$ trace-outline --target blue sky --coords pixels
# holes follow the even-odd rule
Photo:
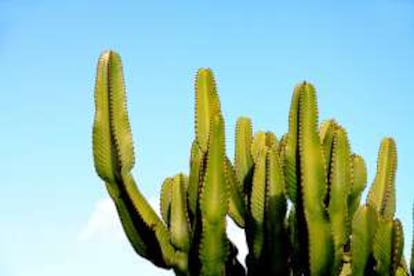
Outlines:
[[[317,87],[321,120],[334,117],[348,130],[353,150],[364,156],[368,166],[370,183],[374,175],[378,147],[382,136],[393,136],[397,142],[399,160],[397,178],[398,216],[403,221],[406,238],[406,255],[411,242],[414,188],[412,179],[414,148],[410,142],[414,140],[412,105],[414,98],[414,2],[406,0],[328,1],[256,1],[254,5],[249,1],[71,1],[23,0],[2,0],[0,4],[0,121],[2,136],[0,146],[0,165],[2,176],[0,199],[0,275],[10,276],[89,275],[161,275],[159,270],[135,255],[123,236],[102,182],[94,173],[91,149],[91,128],[93,116],[93,91],[96,61],[101,51],[111,48],[119,52],[123,58],[129,99],[128,103],[138,158],[134,173],[144,194],[156,205],[162,179],[179,171],[187,171],[189,146],[193,135],[193,76],[198,67],[211,67],[215,72],[226,121],[228,152],[232,156],[235,119],[241,115],[252,116],[255,129],[274,130],[279,136],[286,131],[291,92],[295,84],[303,80],[311,81]]]

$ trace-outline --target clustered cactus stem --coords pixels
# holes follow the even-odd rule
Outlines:
[[[195,137],[191,146],[189,174],[180,173],[166,178],[162,185],[160,200],[160,217],[152,208],[139,190],[131,172],[135,163],[133,142],[126,104],[126,94],[120,56],[113,51],[106,51],[99,57],[95,91],[95,115],[93,129],[93,154],[96,172],[103,181],[115,205],[126,235],[136,253],[161,268],[173,269],[176,275],[407,275],[414,273],[413,256],[409,268],[403,257],[404,236],[401,222],[394,217],[396,208],[395,177],[397,166],[397,153],[395,141],[388,137],[382,140],[378,157],[377,172],[366,201],[361,203],[361,195],[367,184],[367,173],[364,159],[352,151],[345,128],[333,119],[319,124],[316,91],[310,83],[304,82],[295,87],[290,108],[288,132],[279,138],[270,131],[253,131],[251,119],[242,116],[236,122],[235,153],[233,163],[226,154],[224,120],[213,74],[210,69],[199,69],[195,81]],[[245,232],[248,251],[244,266],[237,260],[238,250],[226,235],[226,219],[227,215]]]

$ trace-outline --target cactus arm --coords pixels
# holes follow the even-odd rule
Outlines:
[[[331,163],[332,145],[335,131],[338,126],[336,122],[333,120],[328,120],[323,122],[322,122],[320,127],[319,130],[320,139],[322,143],[323,153],[324,151],[325,163],[327,168],[329,167]],[[327,173],[329,174],[329,172],[327,169]]]
[[[351,155],[353,167],[352,165],[353,173],[353,182],[351,188],[351,194],[360,194],[365,189],[367,181],[367,170],[366,165],[364,160],[361,155],[356,154],[352,154],[353,155]]]
[[[112,197],[126,235],[136,253],[152,262],[156,265],[163,268],[170,268],[175,261],[173,248],[169,244],[169,237],[168,233],[163,225],[160,225],[154,222],[154,219],[145,221],[141,215],[131,211],[135,208],[133,201],[126,193],[122,193],[117,197]],[[139,192],[134,197],[144,199]],[[148,208],[150,204],[142,204]],[[144,212],[143,216],[149,217],[145,213]],[[107,187],[114,187],[111,185],[107,185]],[[149,218],[155,214],[151,214]]]
[[[252,128],[251,119],[244,117],[239,117],[236,124],[235,147],[235,162],[234,160],[236,174],[242,191],[246,194],[250,193],[252,177],[253,167],[253,161],[251,153],[252,135]]]
[[[302,175],[301,184],[305,216],[307,223],[309,238],[309,255],[310,271],[312,275],[322,275],[329,274],[333,253],[333,248],[330,227],[324,206],[323,201],[326,195],[327,186],[325,172],[323,155],[319,135],[317,131],[317,107],[315,91],[313,87],[309,84],[303,82],[301,91],[299,117],[299,148],[301,157],[300,159],[301,177]]]
[[[122,174],[129,173],[133,168],[135,161],[132,134],[130,127],[126,105],[126,96],[123,75],[123,71],[121,59],[119,55],[111,51],[111,56],[108,61],[108,70],[109,102],[110,121],[112,138],[113,136],[114,147],[117,153],[120,170]]]
[[[403,228],[401,221],[398,219],[394,219],[393,223],[392,236],[392,241],[391,243],[392,247],[391,268],[391,272],[392,274],[396,274],[403,260],[404,239]]]
[[[188,205],[190,213],[195,218],[196,213],[200,182],[202,182],[201,175],[202,177],[202,169],[204,160],[203,156],[204,156],[200,148],[197,144],[196,140],[194,140],[192,145],[191,152],[190,169],[189,184],[187,192],[188,194]]]
[[[200,196],[200,206],[202,225],[202,233],[199,251],[199,255],[201,262],[201,275],[222,275],[225,270],[225,265],[228,253],[228,243],[226,235],[226,216],[228,209],[228,189],[225,177],[225,167],[224,122],[221,114],[215,114],[212,118],[211,131],[207,156],[207,164],[205,177]]]
[[[300,171],[299,160],[297,152],[298,152],[298,139],[299,105],[300,92],[301,86],[299,85],[295,87],[292,98],[291,103],[289,114],[289,128],[288,132],[285,137],[286,145],[284,149],[284,154],[285,164],[284,168],[285,172],[286,189],[286,193],[290,200],[295,204],[298,202],[299,177]]]
[[[404,267],[400,266],[397,269],[396,273],[393,275],[398,276],[407,276],[409,275],[407,271],[406,271]]]
[[[339,126],[333,119],[321,122],[319,129],[319,135],[321,143],[324,161],[325,171],[325,176],[327,180],[327,191],[326,195],[324,199],[324,203],[326,208],[328,207],[330,198],[330,183],[332,170],[331,168],[333,164],[332,159],[334,144],[334,139],[336,131]]]
[[[352,164],[352,178],[351,191],[348,198],[348,203],[349,217],[351,221],[354,214],[358,208],[360,203],[361,195],[366,186],[367,180],[367,170],[366,165],[364,160],[361,156],[356,154],[351,154]]]
[[[110,96],[108,74],[109,60],[111,57],[111,51],[102,54],[99,59],[97,69],[95,89],[95,114],[93,128],[93,153],[95,169],[100,178],[101,178],[108,183],[114,183],[119,176],[117,172],[119,166],[116,159],[117,157],[115,153],[113,137],[111,133]]]
[[[380,219],[373,243],[373,254],[376,261],[375,270],[379,275],[390,275],[391,271],[392,249],[393,220],[387,218],[385,219]]]
[[[139,234],[143,236],[143,240],[152,246],[149,249],[149,256],[154,255],[154,261],[159,254],[162,258],[157,265],[162,266],[171,267],[174,263],[174,259],[175,251],[170,242],[170,237],[167,229],[155,212],[138,189],[136,184],[131,175],[123,177],[125,185],[125,197],[121,196],[121,200],[130,201],[132,206],[127,206],[136,224],[135,226]],[[159,253],[153,246],[158,245],[160,249]],[[129,197],[129,200],[125,199]]]
[[[386,140],[390,144],[389,149],[390,147],[390,172],[389,176],[387,189],[385,190],[384,201],[382,207],[383,216],[387,218],[393,218],[395,214],[396,208],[396,198],[395,183],[395,179],[397,167],[397,152],[396,145],[394,139],[390,138],[386,138]]]
[[[211,142],[210,136],[220,130],[214,130],[212,125],[216,116],[221,116],[219,99],[217,94],[215,80],[211,70],[204,68],[197,71],[195,86],[196,104],[195,113],[195,141],[193,142],[191,158],[191,167],[188,192],[188,197],[191,223],[192,225],[192,242],[190,250],[190,255],[189,266],[191,274],[198,275],[203,271],[208,270],[206,267],[212,263],[211,257],[215,258],[216,251],[202,246],[203,240],[206,244],[210,244],[212,239],[214,239],[214,234],[220,235],[225,230],[221,229],[211,236],[212,229],[209,225],[204,223],[204,218],[205,208],[201,208],[201,196],[203,192],[205,182],[207,162],[207,157]],[[205,257],[201,258],[202,254]]]
[[[160,213],[162,218],[167,226],[168,228],[170,224],[171,212],[171,203],[172,191],[173,179],[169,177],[165,179],[162,185],[161,191],[160,202]]]
[[[105,181],[107,189],[115,204],[119,213],[127,236],[137,253],[145,257],[158,266],[168,268],[173,264],[174,250],[169,241],[167,229],[139,191],[130,173],[134,163],[134,158],[132,136],[129,124],[126,106],[126,100],[121,61],[120,56],[111,50],[102,54],[99,60],[95,93],[95,105],[96,109],[93,130],[93,144],[95,168],[99,176]],[[152,246],[151,250],[147,250],[143,243]]]
[[[264,227],[265,205],[266,183],[266,149],[264,146],[259,152],[256,158],[255,168],[254,171],[252,189],[250,199],[250,207],[251,219],[252,235],[250,239],[251,243],[249,247],[249,251],[251,251],[254,260],[259,260],[262,254],[264,245]]]
[[[245,224],[245,217],[246,213],[245,208],[245,204],[243,194],[240,188],[241,188],[239,184],[233,167],[229,159],[226,157],[226,178],[229,188],[229,215],[233,220],[239,227],[244,228]]]
[[[273,132],[269,131],[268,131],[264,134],[266,134],[266,144],[269,148],[272,147],[278,148],[279,146],[279,142],[276,136]]]
[[[368,195],[368,203],[374,207],[380,215],[392,218],[395,212],[395,191],[394,182],[397,163],[397,156],[395,143],[392,138],[384,138],[381,143],[381,144],[378,156],[377,173]]]
[[[133,218],[128,210],[127,204],[131,202],[126,202],[118,197],[112,197],[120,219],[124,230],[129,241],[132,246],[137,253],[142,257],[149,258],[148,253],[148,244],[144,241],[142,235],[137,231],[137,227],[135,227]],[[106,183],[107,188],[114,187],[110,184]]]
[[[212,71],[209,69],[203,68],[198,71],[196,76],[195,87],[195,101],[196,105],[195,114],[195,121],[196,139],[198,144],[203,152],[207,152],[210,131],[211,125],[210,121],[213,114],[220,109],[220,105],[218,99],[214,77]]]
[[[377,226],[377,220],[378,220],[376,211],[372,207],[368,205],[360,206],[353,217],[352,226],[351,253],[352,257],[352,271],[353,275],[360,276],[365,275],[370,258],[372,254],[372,249],[373,239]]]
[[[297,85],[293,92],[289,114],[289,131],[282,137],[280,151],[280,157],[284,160],[285,190],[286,195],[292,202],[294,207],[291,211],[289,217],[289,231],[291,238],[291,243],[292,247],[291,258],[294,264],[294,268],[292,272],[296,275],[309,274],[308,233],[306,225],[303,202],[301,194],[301,190],[300,179],[301,181],[299,142],[299,110],[300,106],[299,104],[302,91],[302,85]]]
[[[265,210],[266,248],[267,258],[266,256],[267,270],[270,275],[288,275],[288,256],[286,253],[288,249],[286,239],[287,238],[284,223],[287,207],[286,198],[284,192],[284,177],[276,146],[268,150],[266,158],[267,177]]]
[[[331,224],[334,244],[335,256],[334,265],[332,274],[337,274],[340,270],[344,252],[343,247],[347,243],[349,234],[348,211],[348,206],[347,201],[351,185],[351,169],[350,165],[351,159],[350,152],[350,148],[346,132],[343,128],[338,127],[333,138],[333,145],[331,157],[330,173],[330,177],[329,181],[330,189],[328,211]]]
[[[254,163],[256,163],[259,156],[262,150],[266,145],[266,133],[262,131],[257,131],[259,132],[256,132],[253,138],[251,145],[251,153]]]
[[[284,169],[285,159],[285,154],[286,144],[287,136],[285,133],[281,138],[278,145],[278,153],[280,161],[281,166],[284,174],[285,171]],[[285,182],[285,186],[284,190],[286,188],[286,184]]]
[[[131,175],[122,176],[122,183],[116,185],[109,183],[105,183],[108,191],[115,204],[124,230],[127,237],[135,251],[141,256],[148,259],[156,265],[163,268],[171,268],[174,264],[175,252],[169,241],[170,239],[168,232],[165,226],[158,217],[154,211],[142,195],[137,188],[134,180]]]
[[[190,245],[190,237],[189,220],[187,210],[187,205],[185,184],[184,182],[185,180],[183,175],[179,174],[173,178],[172,186],[171,190],[171,212],[170,229],[171,242],[174,247],[179,250],[183,252],[188,252]]]

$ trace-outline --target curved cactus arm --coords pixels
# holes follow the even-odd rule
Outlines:
[[[166,268],[169,268],[173,266],[175,261],[175,251],[170,242],[170,236],[167,229],[155,212],[138,189],[136,184],[131,175],[126,175],[122,177],[124,181],[119,185],[120,189],[120,193],[118,198],[112,198],[117,206],[121,200],[126,207],[126,210],[133,221],[134,229],[134,235],[139,235],[143,241],[147,244],[148,248],[147,252],[141,252],[137,251],[137,253],[152,261],[155,265]],[[130,232],[127,232],[128,229],[123,225],[126,233],[131,242]]]
[[[236,177],[234,169],[229,159],[226,157],[226,180],[228,184],[229,190],[229,207],[228,211],[230,216],[233,220],[239,227],[244,228],[245,224],[245,218],[246,214],[245,205],[243,194],[238,183],[237,177]]]
[[[391,272],[392,274],[396,274],[403,260],[404,240],[403,227],[401,221],[398,219],[394,219],[393,223],[392,236],[392,246],[391,267]]]
[[[377,173],[368,195],[368,204],[374,207],[381,216],[385,216],[389,218],[393,218],[395,211],[395,187],[394,183],[397,164],[397,155],[395,141],[391,138],[384,138],[381,143],[381,144],[378,156]]]
[[[379,221],[377,230],[374,238],[373,245],[373,254],[376,261],[375,270],[379,275],[390,275],[391,271],[392,253],[392,247],[393,225],[393,220],[386,218],[381,218]]]
[[[134,153],[132,136],[126,106],[126,98],[125,87],[123,78],[122,63],[119,55],[112,51],[106,51],[100,57],[98,63],[95,90],[95,115],[93,129],[93,153],[96,171],[103,180],[110,183],[120,179],[122,173],[128,173],[134,165]]]
[[[286,214],[287,206],[286,198],[284,192],[284,176],[276,146],[268,150],[266,158],[266,167],[267,171],[266,182],[265,222],[265,235],[266,261],[266,271],[271,275],[288,275],[288,254],[285,253],[288,252],[287,234],[284,223]]]
[[[367,182],[367,170],[366,165],[364,160],[361,156],[356,154],[351,154],[352,170],[352,178],[351,191],[348,198],[348,203],[349,217],[351,221],[355,212],[358,208],[360,203],[361,195],[366,186]]]
[[[113,187],[110,183],[106,183],[108,190],[112,197],[120,219],[124,230],[129,241],[132,246],[137,253],[141,256],[145,258],[149,258],[148,253],[149,249],[148,246],[149,246],[143,238],[141,234],[137,231],[137,227],[135,227],[134,220],[133,216],[130,213],[128,209],[131,202],[123,200],[119,196],[113,196]]]
[[[188,252],[190,245],[190,231],[187,205],[185,183],[184,175],[178,174],[173,178],[171,192],[171,210],[170,229],[171,242],[174,247],[179,250],[183,252]]]
[[[133,143],[126,106],[126,99],[121,60],[118,54],[112,51],[107,51],[99,58],[95,91],[95,114],[93,130],[93,152],[95,167],[98,175],[105,181],[107,189],[117,208],[126,234],[132,245],[138,254],[148,259],[158,266],[168,268],[172,266],[175,252],[169,241],[168,230],[139,191],[130,173],[134,163]],[[146,247],[151,245],[151,249]]]
[[[221,114],[215,114],[212,118],[211,131],[207,153],[207,164],[205,176],[200,195],[200,206],[202,225],[202,233],[199,251],[199,256],[201,263],[201,275],[223,275],[228,254],[228,244],[226,234],[226,216],[228,209],[228,189],[225,177],[225,149],[224,122]]]
[[[351,161],[350,148],[346,132],[343,128],[338,127],[335,132],[333,139],[333,143],[329,177],[329,200],[328,211],[331,224],[334,244],[335,256],[334,264],[332,274],[336,274],[340,271],[344,252],[344,246],[347,242],[350,233],[348,217],[348,196],[350,192],[351,184],[351,168],[350,163]]]
[[[164,181],[162,185],[160,199],[160,213],[162,218],[167,226],[168,227],[170,226],[171,210],[172,187],[173,185],[173,178],[167,177]]]
[[[109,75],[115,71],[110,69],[113,64],[113,59],[119,62],[118,55],[110,50],[101,55],[98,62],[95,89],[95,114],[93,128],[93,153],[95,169],[97,173],[105,182],[112,183],[120,179],[119,171],[121,166],[120,161],[119,152],[115,145],[113,134],[113,126],[114,120],[113,115],[113,100],[120,98],[112,96],[112,94],[117,93],[125,94],[123,89],[119,91],[111,89],[112,85],[110,84],[113,80],[113,75]],[[118,73],[117,76],[123,78]]]
[[[123,70],[120,56],[112,52],[111,51],[108,61],[108,75],[109,97],[109,108],[111,132],[113,139],[115,149],[117,153],[120,170],[121,174],[128,174],[132,169],[135,162],[133,142],[126,105],[126,99],[125,86],[123,76]]]
[[[307,223],[309,242],[309,259],[311,275],[328,275],[332,265],[333,255],[333,245],[330,226],[323,202],[327,192],[327,187],[323,155],[317,125],[318,115],[315,89],[309,83],[303,83],[300,88],[299,121],[299,145],[300,157],[301,185],[305,217]]]
[[[372,253],[372,247],[374,235],[377,227],[377,220],[378,220],[376,211],[372,207],[368,205],[364,205],[359,207],[355,214],[353,218],[352,225],[351,253],[352,257],[352,275],[361,276],[365,275],[365,271],[371,271],[371,268],[368,267]]]
[[[206,68],[201,68],[197,73],[195,83],[195,127],[197,144],[198,144],[203,152],[207,152],[208,146],[209,136],[211,128],[211,119],[214,114],[220,111],[220,105],[216,89],[216,85],[213,73],[210,69]]]

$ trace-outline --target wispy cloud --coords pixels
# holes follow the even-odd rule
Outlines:
[[[104,198],[97,201],[91,214],[85,226],[80,232],[78,236],[78,241],[85,241],[98,238],[113,238],[120,239],[123,235],[122,229],[117,216],[116,209],[113,202],[110,198]]]
[[[91,214],[88,220],[85,225],[81,230],[78,235],[77,239],[80,241],[84,241],[98,239],[106,239],[114,240],[112,239],[120,240],[126,238],[124,233],[117,213],[116,208],[112,200],[108,197],[101,199],[97,201]],[[150,197],[149,202],[156,212],[158,213],[158,199],[155,197]]]

